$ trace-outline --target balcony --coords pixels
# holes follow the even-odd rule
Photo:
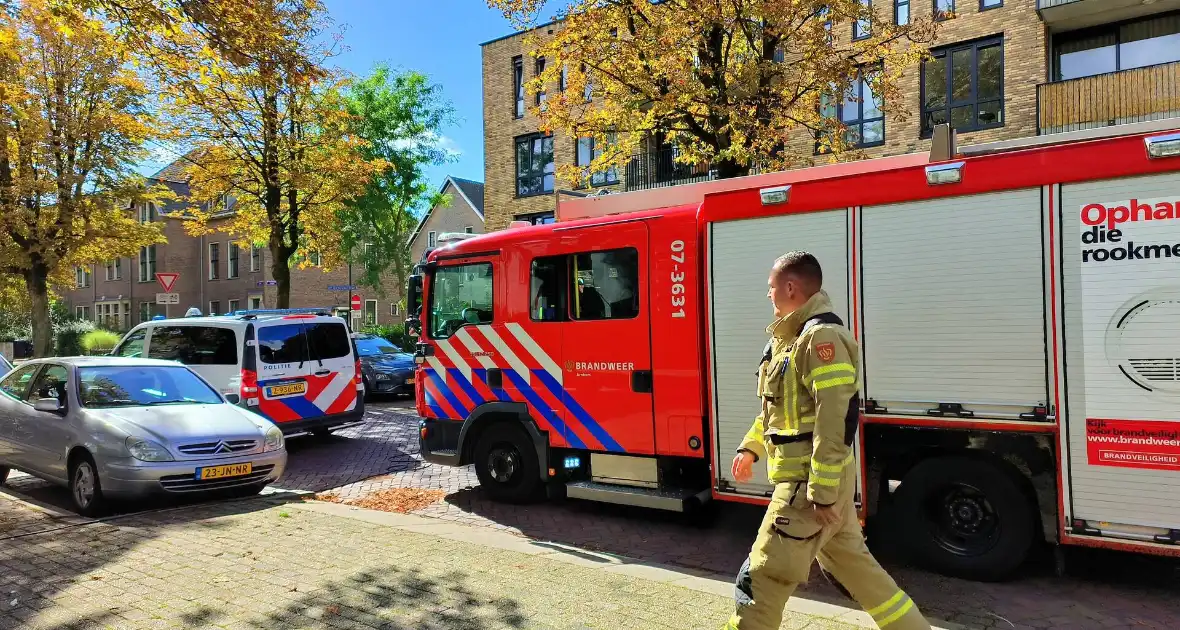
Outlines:
[[[626,166],[623,184],[625,191],[641,190],[710,180],[715,179],[716,175],[707,164],[695,165],[682,164],[675,161],[676,151],[672,148],[666,148],[656,151],[633,156]]]
[[[1040,134],[1047,134],[1081,130],[1119,124],[1156,120],[1180,116],[1180,61],[1140,68],[1038,85],[1037,92],[1038,126]]]
[[[1148,3],[1141,0],[1037,0],[1037,10],[1043,21],[1055,32],[1072,30],[1137,18],[1180,8],[1180,0],[1154,0]]]

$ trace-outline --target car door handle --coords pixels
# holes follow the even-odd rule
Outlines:
[[[631,372],[631,387],[634,393],[652,393],[653,389],[652,371],[648,370],[636,370]]]
[[[489,368],[487,371],[487,384],[489,388],[495,389],[499,389],[503,388],[503,381],[502,370],[499,368]]]

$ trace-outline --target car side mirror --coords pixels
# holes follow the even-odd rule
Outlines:
[[[62,409],[62,407],[58,399],[54,398],[38,398],[34,404],[34,409],[41,412],[60,413]]]

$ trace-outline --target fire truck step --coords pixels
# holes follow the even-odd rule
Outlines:
[[[566,497],[678,512],[684,512],[691,501],[696,500],[703,503],[709,500],[711,496],[709,489],[669,488],[656,489],[625,486],[587,481],[577,481],[566,484]]]

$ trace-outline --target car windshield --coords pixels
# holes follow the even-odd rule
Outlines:
[[[384,338],[358,338],[356,341],[358,351],[361,356],[371,356],[383,354],[393,354],[401,351]]]
[[[79,397],[83,406],[96,408],[177,404],[217,404],[223,402],[217,392],[211,388],[185,366],[108,366],[104,367],[82,367],[78,369],[79,385]]]

